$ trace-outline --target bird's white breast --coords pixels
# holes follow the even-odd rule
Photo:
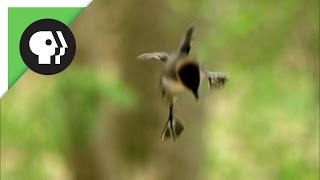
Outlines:
[[[166,78],[162,78],[162,84],[166,90],[167,91],[173,94],[174,93],[178,93],[182,92],[186,90],[186,88],[183,84],[178,81],[177,81],[170,79]]]

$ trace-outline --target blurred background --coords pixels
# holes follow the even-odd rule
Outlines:
[[[301,1],[296,0],[270,1],[233,0],[227,1],[206,0],[194,1],[149,1],[145,0],[133,1],[110,1],[94,0],[92,4],[84,10],[71,27],[77,41],[77,53],[72,65],[66,71],[54,76],[41,76],[29,71],[20,79],[1,101],[1,180],[128,180],[156,180],[269,179],[299,179],[314,180],[319,179],[319,0]],[[157,51],[175,52],[187,28],[191,23],[195,23],[196,29],[191,54],[196,55],[207,69],[229,73],[231,77],[223,90],[209,91],[205,82],[200,91],[201,103],[196,103],[191,93],[182,94],[177,106],[177,113],[188,125],[178,141],[161,141],[160,135],[168,116],[168,106],[162,101],[158,87],[162,66],[161,62],[153,61],[136,62],[136,57],[141,53]]]

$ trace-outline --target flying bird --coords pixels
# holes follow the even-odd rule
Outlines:
[[[137,57],[137,59],[144,60],[154,59],[164,62],[164,66],[160,81],[160,86],[163,98],[169,102],[169,116],[161,135],[161,139],[164,140],[171,138],[175,141],[176,138],[178,138],[184,129],[185,123],[176,116],[173,111],[175,102],[179,94],[186,91],[190,91],[198,102],[199,96],[198,91],[200,84],[203,79],[208,79],[209,89],[215,89],[223,87],[226,82],[228,78],[226,73],[208,71],[203,68],[196,57],[190,56],[189,53],[191,49],[191,42],[193,38],[194,32],[194,27],[192,24],[188,29],[183,40],[178,49],[175,53],[169,55],[168,53],[164,52],[160,52],[144,53]]]

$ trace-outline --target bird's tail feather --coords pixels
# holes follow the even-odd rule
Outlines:
[[[183,121],[176,117],[172,117],[172,118],[169,117],[168,121],[166,123],[161,135],[161,139],[164,140],[168,140],[166,139],[172,138],[175,142],[175,139],[179,137],[183,130],[184,130],[185,124]]]
[[[183,41],[180,46],[179,51],[180,54],[184,54],[188,55],[191,48],[191,42],[194,32],[194,25],[192,25],[194,24],[190,25],[185,35],[185,37]]]

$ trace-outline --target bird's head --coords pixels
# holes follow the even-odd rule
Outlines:
[[[197,100],[199,99],[198,91],[201,79],[201,71],[200,66],[198,62],[191,59],[189,59],[181,61],[177,67],[177,75],[182,84],[190,90],[191,90]]]

